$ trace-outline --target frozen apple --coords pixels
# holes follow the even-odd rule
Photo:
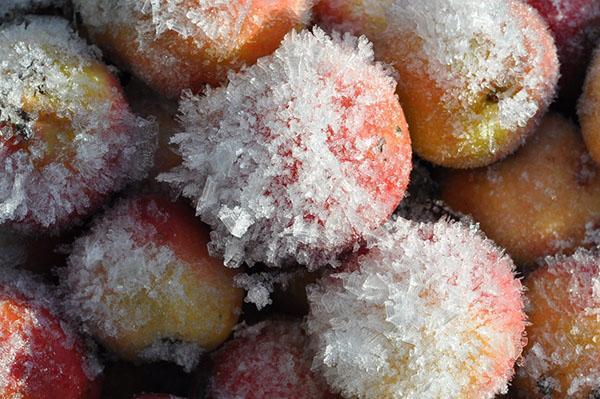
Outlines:
[[[83,20],[84,27],[93,41],[106,51],[116,62],[129,70],[156,90],[169,97],[178,97],[183,89],[198,91],[207,84],[218,85],[226,79],[229,69],[238,70],[244,65],[254,64],[257,59],[273,52],[288,31],[304,26],[310,18],[311,0],[201,0],[172,0],[145,2],[134,0],[117,1],[113,0],[75,0],[75,5]]]
[[[207,396],[212,399],[229,399],[234,398],[257,399],[275,398],[282,399],[318,399],[335,398],[328,392],[325,382],[311,370],[310,353],[307,349],[308,340],[304,334],[301,323],[290,321],[266,321],[237,331],[235,337],[212,355],[213,367],[207,389]]]
[[[87,355],[79,339],[58,316],[56,302],[42,285],[28,274],[8,268],[2,267],[0,279],[0,398],[46,399],[91,399],[99,397],[99,389],[95,378],[99,370]]]
[[[587,153],[576,126],[558,115],[550,114],[545,117],[534,136],[514,155],[489,167],[465,171],[449,170],[442,172],[440,182],[442,189],[442,199],[453,209],[473,217],[489,237],[508,251],[518,264],[529,265],[539,258],[561,252],[570,253],[580,246],[590,246],[599,242],[593,237],[600,227],[600,171]]]
[[[0,196],[0,224],[6,223],[28,232],[43,230],[61,230],[88,215],[107,195],[144,176],[151,164],[154,147],[154,127],[152,123],[134,116],[129,110],[117,81],[106,66],[98,60],[97,50],[89,46],[70,29],[67,21],[57,17],[28,17],[24,22],[0,26],[0,52],[2,59],[0,66]]]
[[[578,111],[582,134],[589,152],[598,165],[600,165],[600,50],[597,50],[587,73],[583,93],[578,102]]]
[[[596,398],[600,390],[600,254],[579,250],[571,257],[559,256],[547,259],[541,267],[528,276],[525,282],[527,289],[529,324],[527,331],[528,344],[525,350],[522,365],[518,370],[514,384],[518,398],[589,399]]]
[[[68,307],[80,322],[85,330],[114,352],[129,360],[165,360],[175,362],[189,371],[195,366],[201,353],[215,348],[227,339],[236,323],[241,310],[242,292],[233,285],[234,272],[224,267],[221,260],[209,257],[207,251],[208,231],[194,216],[192,210],[185,205],[157,196],[148,196],[122,200],[97,221],[90,232],[76,241],[63,280]]]
[[[374,42],[376,56],[394,66],[399,73],[398,92],[409,126],[415,152],[427,160],[439,165],[458,168],[484,166],[502,158],[515,150],[532,131],[553,98],[558,77],[558,65],[556,49],[544,22],[534,10],[517,0],[445,0],[425,1],[403,0],[369,1],[320,0],[315,11],[321,25],[329,28],[363,34]]]
[[[316,353],[312,368],[323,374],[330,386],[346,398],[376,399],[407,398],[493,398],[495,394],[505,392],[515,363],[522,351],[525,325],[520,281],[514,277],[513,262],[490,241],[484,238],[476,228],[442,221],[435,223],[419,224],[400,219],[387,224],[372,236],[364,254],[349,260],[340,271],[325,277],[307,288],[310,310],[307,320],[307,330]]]
[[[328,263],[336,265],[338,254],[352,249],[362,236],[383,223],[392,213],[404,195],[411,167],[411,148],[407,125],[395,91],[395,82],[386,69],[374,62],[370,44],[365,38],[357,39],[349,35],[328,37],[319,27],[313,31],[293,32],[286,36],[280,48],[271,56],[261,58],[257,64],[231,76],[228,85],[200,96],[186,95],[180,103],[180,118],[184,131],[174,136],[173,142],[184,159],[182,165],[158,177],[173,186],[194,203],[198,215],[213,228],[211,235],[211,251],[223,256],[226,264],[233,267],[260,262],[275,268],[297,263],[314,269]]]
[[[600,2],[596,0],[526,0],[532,7],[536,8],[547,23],[555,39],[560,63],[559,100],[563,108],[571,110],[580,94],[586,70],[591,58],[592,52],[600,39]]]

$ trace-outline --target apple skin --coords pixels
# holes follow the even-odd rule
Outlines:
[[[328,391],[326,386],[310,368],[310,357],[306,355],[307,340],[302,330],[302,324],[294,321],[278,321],[270,320],[239,330],[234,338],[212,355],[213,367],[207,389],[207,397],[214,399],[222,399],[242,397],[249,399],[275,398],[288,399],[334,399],[338,397]]]
[[[597,334],[600,329],[600,320],[594,312],[600,305],[600,300],[595,295],[594,283],[600,273],[600,256],[587,251],[580,250],[570,257],[560,256],[548,259],[525,279],[524,283],[527,289],[529,324],[527,328],[528,343],[513,383],[517,398],[538,399],[551,397],[557,399],[586,399],[594,397],[593,393],[600,387],[596,376],[600,373],[598,362],[600,355],[600,341]]]
[[[582,95],[579,100],[577,109],[583,137],[590,155],[599,166],[600,164],[600,50],[596,50],[586,77]]]

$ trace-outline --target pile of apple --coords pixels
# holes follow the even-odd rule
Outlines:
[[[600,398],[600,1],[592,0],[3,0],[0,4],[0,399],[191,398],[223,399],[412,398]]]

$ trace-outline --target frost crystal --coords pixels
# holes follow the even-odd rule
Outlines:
[[[155,128],[153,124],[130,113],[115,80],[97,60],[98,55],[96,49],[87,45],[70,29],[66,20],[52,17],[29,17],[24,23],[4,25],[0,30],[0,156],[0,223],[14,223],[27,230],[40,226],[57,230],[90,212],[102,196],[119,189],[129,182],[142,178],[151,165],[155,138]]]
[[[317,352],[312,366],[324,374],[329,384],[345,397],[372,398],[491,398],[497,393],[505,391],[515,362],[521,352],[525,324],[520,282],[513,277],[513,262],[475,229],[442,220],[436,223],[418,224],[399,219],[378,231],[369,239],[368,252],[347,264],[341,272],[325,277],[307,289],[311,310],[307,319],[307,331]]]
[[[194,201],[198,215],[213,228],[211,250],[224,257],[227,266],[238,267],[244,260],[251,264],[258,262],[277,267],[296,262],[315,268],[327,263],[336,264],[336,256],[353,245],[360,237],[380,224],[388,217],[401,199],[407,182],[411,164],[408,134],[395,93],[395,82],[381,65],[374,64],[371,46],[365,38],[357,39],[349,35],[329,37],[317,28],[312,32],[290,33],[276,52],[237,74],[231,74],[229,84],[200,96],[185,95],[180,104],[180,118],[185,131],[173,138],[184,160],[181,166],[158,177],[179,189],[182,194]],[[385,136],[389,131],[394,137]]]

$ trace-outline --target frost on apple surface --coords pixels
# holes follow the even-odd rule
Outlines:
[[[155,125],[130,113],[116,81],[97,60],[99,55],[96,49],[87,45],[70,29],[66,20],[53,17],[29,17],[21,23],[4,25],[0,30],[0,165],[0,223],[14,223],[28,229],[34,226],[54,229],[84,215],[103,195],[122,188],[125,184],[143,177],[151,165],[155,142]]]
[[[316,27],[313,32],[289,33],[274,55],[257,60],[257,64],[229,77],[229,83],[224,87],[207,90],[204,96],[185,95],[180,104],[180,120],[185,131],[174,136],[172,142],[177,145],[183,159],[182,166],[158,177],[194,201],[197,214],[212,227],[210,250],[224,258],[226,265],[237,268],[244,260],[251,265],[258,262],[277,267],[297,262],[314,269],[327,263],[337,265],[336,256],[353,246],[360,237],[380,224],[391,214],[403,195],[411,165],[408,132],[402,129],[393,130],[396,142],[383,138],[391,116],[398,119],[402,112],[394,94],[395,82],[382,65],[373,63],[372,47],[365,38],[357,39],[349,35],[329,37]]]
[[[600,247],[593,250],[580,249],[570,256],[560,255],[546,258],[540,268],[525,279],[529,294],[528,309],[532,324],[528,329],[530,345],[525,353],[522,365],[517,372],[518,378],[533,381],[551,395],[556,392],[561,397],[588,397],[589,393],[600,388],[600,367],[598,363],[598,357],[600,353],[600,252]]]
[[[257,2],[253,0],[150,0],[146,1],[132,0],[75,0],[75,6],[92,35],[111,37],[108,41],[130,40],[128,54],[144,60],[145,65],[134,70],[142,80],[159,86],[170,97],[178,97],[182,89],[197,85],[198,79],[213,83],[225,79],[229,69],[241,67],[244,61],[250,62],[252,51],[262,51],[260,44],[273,38],[260,36],[261,30],[276,27],[280,19],[289,20],[290,29],[296,25],[305,26],[311,18],[311,0],[302,0]],[[198,76],[199,70],[210,65],[210,73],[203,77]],[[169,76],[166,70],[177,71],[178,77]],[[113,42],[107,47],[121,47]],[[268,36],[281,34],[275,31]],[[124,51],[116,51],[122,56]]]
[[[373,41],[377,57],[394,65],[402,62],[402,67],[418,76],[425,71],[439,90],[442,102],[449,113],[462,115],[453,128],[458,137],[471,134],[483,135],[483,140],[490,140],[489,146],[493,150],[495,146],[493,132],[498,127],[513,132],[520,128],[526,128],[535,116],[541,115],[552,100],[558,76],[557,72],[550,76],[543,76],[557,64],[556,55],[547,66],[548,52],[541,44],[546,40],[540,31],[532,28],[532,21],[537,15],[524,12],[526,6],[517,1],[440,0],[428,1],[400,0],[360,0],[352,3],[342,0],[324,0],[334,16],[323,14],[321,23],[326,27],[366,35]],[[491,115],[489,111],[497,112],[498,126],[492,126],[470,133],[467,127]],[[345,17],[339,22],[337,11]],[[487,101],[491,107],[481,106]],[[401,78],[399,86],[404,84]]]
[[[271,320],[248,326],[243,326],[237,330],[233,338],[212,355],[214,366],[213,373],[208,383],[208,395],[214,399],[249,398],[285,398],[306,399],[325,398],[326,386],[320,377],[310,369],[310,351],[307,351],[308,340],[302,329],[302,323],[294,321],[276,321]]]
[[[171,319],[174,332],[187,322],[181,313],[161,314],[162,302],[167,300],[173,303],[184,304],[193,303],[184,284],[184,274],[189,266],[177,257],[168,245],[159,243],[156,228],[151,224],[143,221],[142,212],[159,212],[155,202],[151,201],[146,205],[134,199],[126,199],[121,201],[98,220],[89,234],[75,241],[63,279],[63,286],[67,297],[66,304],[86,333],[107,338],[129,336],[142,328],[146,328],[156,322],[156,317]],[[146,348],[135,348],[137,356],[143,359],[173,361],[190,371],[195,366],[202,350],[199,346],[177,340],[166,331],[164,336],[158,331]]]
[[[345,397],[372,398],[442,398],[465,397],[492,398],[496,393],[505,392],[516,360],[521,354],[525,326],[520,281],[514,278],[512,261],[474,227],[444,221],[419,224],[400,219],[386,225],[368,239],[368,252],[349,262],[338,272],[324,278],[307,289],[311,309],[307,321],[307,330],[316,351],[313,367],[323,373],[330,386]]]
[[[0,348],[0,392],[5,392],[20,383],[34,384],[37,382],[32,377],[32,369],[39,366],[35,362],[41,362],[52,367],[58,378],[72,378],[61,371],[63,358],[58,357],[51,351],[45,351],[39,342],[40,335],[49,332],[53,334],[64,334],[64,337],[56,337],[58,343],[69,351],[81,343],[74,329],[66,322],[60,319],[62,312],[62,306],[55,292],[43,283],[40,278],[28,272],[0,264],[0,308],[5,306],[12,307],[16,303],[19,308],[15,310],[12,328],[4,325],[1,332],[5,340]],[[85,347],[79,347],[82,351],[81,366],[87,377],[91,380],[101,373],[102,367],[96,357],[89,351],[84,351]],[[35,363],[29,367],[24,367],[26,361]],[[19,367],[23,370],[22,374],[13,372]]]

